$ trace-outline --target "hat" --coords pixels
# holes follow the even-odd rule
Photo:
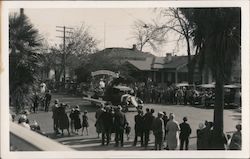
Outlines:
[[[86,110],[84,110],[84,113],[88,113],[88,111]]]
[[[117,108],[120,110],[122,110],[122,108],[119,104]]]
[[[203,129],[204,128],[204,124],[203,123],[199,123],[199,129]]]
[[[236,127],[237,130],[241,130],[242,128],[241,124],[237,124]]]
[[[79,105],[76,105],[75,110],[80,110],[79,107]]]
[[[29,115],[30,113],[27,109],[23,111],[22,114]]]
[[[27,118],[27,116],[25,115],[21,115],[19,118],[19,122],[26,122]]]
[[[162,115],[163,116],[164,115],[163,112],[159,111],[158,114],[158,115]]]
[[[59,102],[59,100],[57,99],[55,99],[55,104],[58,104]]]
[[[187,121],[188,120],[187,117],[183,117],[183,121]]]

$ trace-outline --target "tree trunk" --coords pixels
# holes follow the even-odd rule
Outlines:
[[[188,61],[187,67],[188,71],[188,82],[189,84],[193,84],[193,71],[194,73],[193,68],[191,62],[191,55],[190,46],[189,39],[190,38],[186,37],[187,47]]]
[[[214,117],[214,125],[213,134],[212,149],[219,150],[223,150],[224,148],[223,123],[223,118],[224,100],[224,82],[223,73],[220,71],[218,71],[224,69],[222,68],[217,68],[216,73],[216,77],[215,94],[215,98]]]

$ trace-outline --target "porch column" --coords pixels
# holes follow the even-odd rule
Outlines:
[[[156,71],[153,71],[153,82],[156,82]]]
[[[178,72],[179,71],[175,70],[175,84],[179,83],[178,82]]]
[[[164,73],[165,72],[161,71],[161,82],[163,85],[164,81]]]

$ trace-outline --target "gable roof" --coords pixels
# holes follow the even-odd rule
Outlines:
[[[142,52],[136,49],[126,48],[122,48],[116,47],[114,48],[107,48],[103,50],[91,55],[92,56],[105,56],[109,57],[113,59],[126,60],[144,60],[148,57],[153,57],[155,56],[147,52]]]
[[[151,66],[154,58],[153,57],[149,57],[144,60],[128,60],[127,62],[135,67],[140,70],[149,71],[151,70]]]
[[[148,71],[156,69],[177,69],[181,67],[186,66],[188,62],[188,56],[172,56],[171,62],[170,60],[169,63],[166,59],[166,57],[159,57],[147,58],[144,60],[128,60],[128,62],[138,69],[141,70],[148,70]]]

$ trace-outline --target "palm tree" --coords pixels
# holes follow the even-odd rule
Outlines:
[[[203,57],[203,60],[210,69],[215,79],[216,84],[215,89],[215,97],[214,120],[213,149],[224,149],[223,136],[223,118],[224,96],[224,84],[230,76],[232,67],[234,60],[240,54],[241,42],[241,12],[240,8],[216,8],[200,9],[202,8],[191,9],[183,8],[182,11],[186,17],[193,25],[193,39],[194,43],[199,49],[200,57]]]
[[[41,37],[39,36],[38,31],[33,26],[30,22],[28,18],[24,14],[22,8],[20,14],[13,13],[9,17],[9,48],[10,52],[9,57],[9,64],[10,94],[11,103],[16,109],[17,114],[25,105],[29,104],[30,100],[30,95],[32,91],[32,87],[37,80],[37,69],[39,66],[39,57],[36,52],[39,49]]]

